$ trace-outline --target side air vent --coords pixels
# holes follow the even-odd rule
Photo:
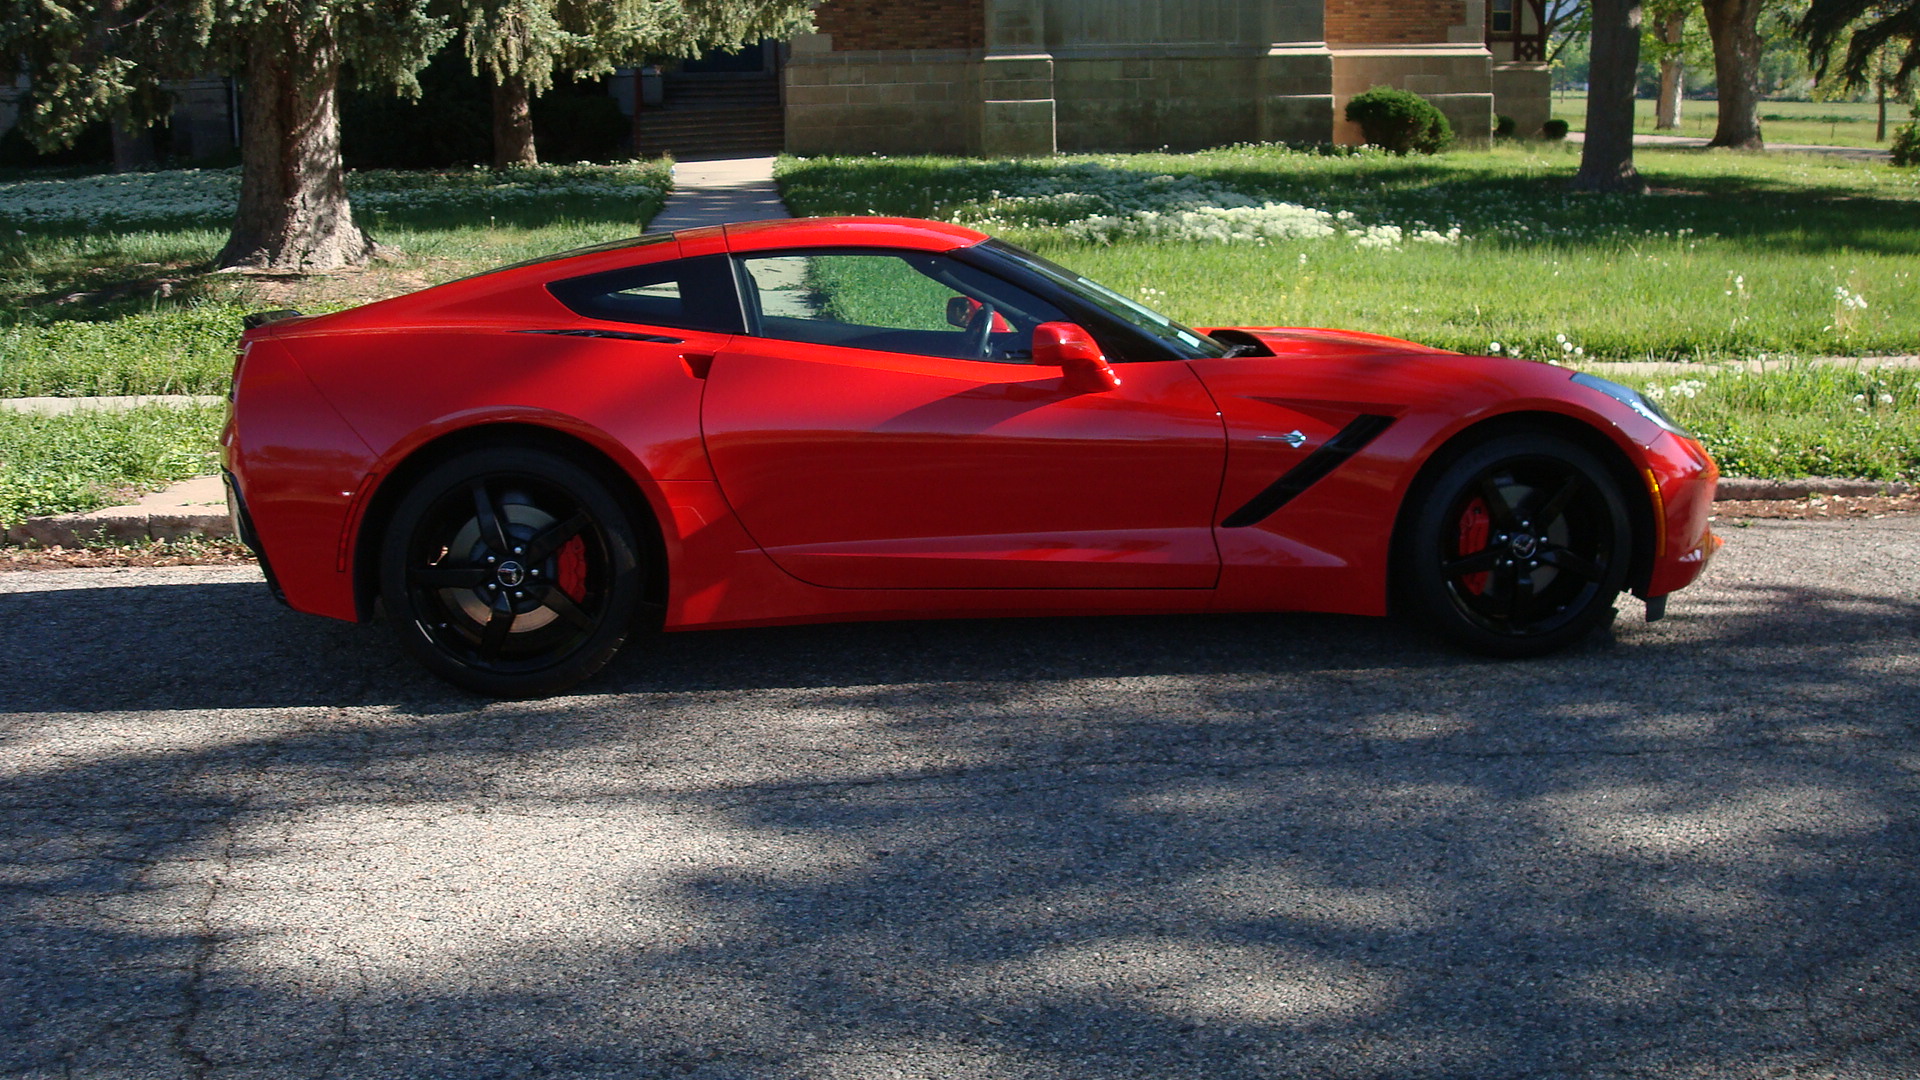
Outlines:
[[[1385,431],[1395,420],[1390,416],[1362,414],[1222,522],[1220,527],[1231,528],[1251,526],[1264,520],[1294,498],[1322,479]]]
[[[303,313],[293,309],[276,309],[267,311],[249,313],[243,317],[243,325],[246,330],[252,330],[268,324],[290,318],[301,317]]]

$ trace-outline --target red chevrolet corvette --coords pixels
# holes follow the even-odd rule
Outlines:
[[[1633,390],[1546,364],[1454,354],[1380,336],[1322,329],[1190,329],[1047,260],[966,228],[905,219],[815,219],[712,227],[575,250],[327,316],[253,315],[236,366],[224,457],[234,518],[279,597],[299,611],[363,621],[381,604],[408,648],[441,677],[485,695],[554,693],[596,672],[638,626],[677,630],[868,618],[1274,610],[1383,614],[1396,606],[1467,649],[1500,656],[1536,655],[1571,644],[1608,618],[1621,590],[1645,599],[1649,619],[1700,573],[1719,543],[1707,526],[1717,469],[1701,445]]]

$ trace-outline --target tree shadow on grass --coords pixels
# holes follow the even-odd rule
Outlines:
[[[592,696],[485,706],[427,688],[367,631],[278,613],[252,583],[115,589],[116,622],[73,589],[0,597],[0,643],[11,660],[4,738],[0,1071],[283,1076],[972,1077],[1744,1075],[1811,1069],[1858,1076],[1899,1074],[1915,1055],[1920,866],[1911,763],[1920,602],[1809,586],[1734,581],[1683,595],[1667,623],[1621,627],[1617,642],[1526,665],[1465,661],[1376,621],[1307,617],[997,621],[828,627],[670,636],[619,664]]]

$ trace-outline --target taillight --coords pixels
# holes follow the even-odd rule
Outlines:
[[[230,404],[237,402],[237,394],[243,366],[247,358],[252,342],[243,339],[236,353],[231,375],[229,391],[227,396]]]

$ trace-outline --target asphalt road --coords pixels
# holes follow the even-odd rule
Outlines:
[[[1612,639],[1548,661],[1495,665],[1454,656],[1387,622],[1304,616],[871,625],[676,635],[630,652],[585,694],[532,704],[484,704],[443,689],[398,657],[386,634],[283,612],[247,569],[0,573],[0,1076],[101,1077],[1143,1078],[1912,1077],[1920,1072],[1920,518],[1734,527],[1722,559],[1653,626],[1628,602]]]

